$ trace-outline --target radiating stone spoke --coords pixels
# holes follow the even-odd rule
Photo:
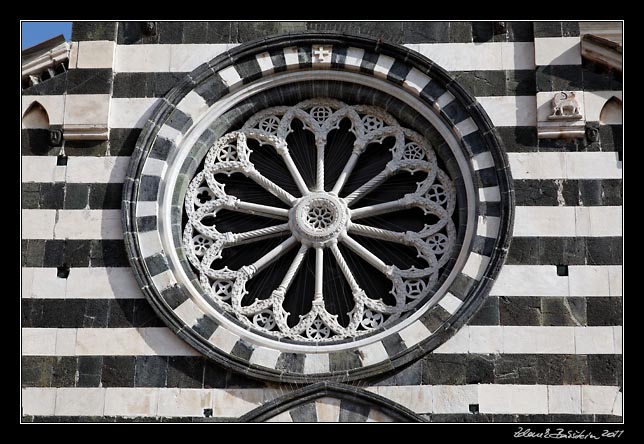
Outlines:
[[[354,204],[360,199],[373,190],[381,184],[393,174],[394,170],[390,168],[390,164],[387,164],[387,167],[367,182],[354,191],[345,198],[348,206],[352,206]]]
[[[315,285],[314,302],[323,302],[323,293],[324,271],[324,262],[323,264],[324,249],[320,247],[315,248],[316,253],[315,274]]]
[[[279,286],[275,291],[281,293],[282,298],[290,287],[296,274],[297,274],[300,268],[306,254],[309,248],[305,245],[301,245],[295,257],[289,267],[286,273]]]
[[[239,233],[232,233],[232,241],[229,245],[237,245],[246,244],[263,240],[278,236],[290,230],[288,224],[282,224],[274,226]]]
[[[316,138],[316,162],[317,166],[316,171],[316,183],[315,187],[316,191],[324,191],[324,165],[325,153],[326,137],[324,138]]]
[[[292,205],[296,198],[292,195],[263,175],[253,167],[247,172],[247,176],[253,180],[259,185],[267,191],[275,196],[287,204]]]
[[[288,214],[289,210],[281,208],[248,202],[236,199],[232,203],[232,205],[226,205],[225,208],[231,210],[256,215],[263,216],[271,218],[288,219]]]
[[[355,150],[352,153],[339,177],[336,182],[332,190],[336,195],[339,195],[353,169],[354,169],[360,155],[360,153]]]
[[[259,272],[265,267],[269,265],[284,254],[297,243],[296,239],[292,236],[277,246],[253,263],[251,266],[255,268]]]
[[[341,252],[338,247],[336,243],[330,245],[330,249],[335,258],[337,263],[349,285],[351,289],[354,293],[358,292],[362,290],[356,280]]]
[[[403,232],[399,232],[353,223],[349,229],[349,233],[351,233],[366,237],[392,242],[409,245],[409,234]]]
[[[280,154],[284,160],[287,167],[299,190],[303,196],[309,194],[309,190],[307,185],[289,153],[285,148]]]
[[[369,217],[392,212],[395,212],[406,208],[407,202],[402,198],[397,200],[396,200],[379,204],[367,206],[355,209],[351,209],[351,219],[356,220]]]
[[[392,268],[393,267],[389,266],[370,251],[359,243],[344,233],[339,239],[343,242],[354,252],[379,271],[387,276],[390,276]]]
[[[351,209],[351,219],[355,220],[390,213],[415,207],[421,209],[426,213],[430,213],[435,215],[442,219],[449,218],[449,212],[439,204],[427,198],[422,196],[418,193],[414,193],[406,195],[402,198],[393,201],[362,207],[355,209]]]

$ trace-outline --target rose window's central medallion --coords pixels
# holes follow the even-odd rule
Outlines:
[[[341,233],[346,232],[350,214],[344,200],[329,193],[313,192],[300,199],[294,206],[290,212],[289,224],[295,238],[306,245],[320,247],[336,240]]]

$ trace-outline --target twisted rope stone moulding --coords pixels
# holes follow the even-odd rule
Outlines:
[[[380,373],[420,358],[454,334],[476,312],[502,265],[511,239],[514,201],[508,163],[490,121],[478,103],[440,68],[423,56],[405,48],[355,36],[303,32],[244,44],[195,69],[165,96],[142,131],[131,160],[124,189],[125,243],[138,283],[157,312],[178,335],[211,359],[254,377],[278,381],[307,382],[332,379],[351,380]],[[413,229],[395,230],[388,219],[403,211],[417,211]],[[402,265],[381,252],[398,248],[414,250],[418,257]],[[389,281],[389,288],[376,290],[363,278],[365,268]],[[261,221],[254,229],[240,230],[226,224],[226,217],[238,222]],[[255,283],[280,273],[272,289]],[[231,178],[243,177],[252,184],[241,190]],[[251,185],[266,194],[266,198],[249,198]],[[309,272],[312,285],[292,284]],[[388,162],[377,164],[384,148],[388,147]],[[389,189],[387,199],[376,201],[382,188]],[[408,191],[392,198],[398,186]],[[330,285],[330,279],[343,280],[344,284]]]

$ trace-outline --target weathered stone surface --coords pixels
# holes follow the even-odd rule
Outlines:
[[[510,299],[506,297],[499,297],[499,303],[500,323],[503,325],[536,326],[541,324],[541,298],[535,297],[528,297],[514,298]]]
[[[591,326],[614,325],[622,325],[622,297],[593,297],[587,299],[587,311],[588,325]]]
[[[135,366],[136,358],[133,356],[104,356],[103,360],[101,376],[101,383],[103,387],[133,387],[135,380]]]
[[[483,355],[473,355],[472,359],[468,359],[466,370],[466,384],[490,384],[494,383],[494,357]]]
[[[467,380],[468,360],[468,355],[449,355],[431,354],[422,359],[422,383],[432,385],[465,384]]]
[[[163,356],[137,356],[136,360],[135,375],[135,387],[165,387],[168,370],[168,358]]]

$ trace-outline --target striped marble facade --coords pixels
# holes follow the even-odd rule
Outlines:
[[[286,22],[158,22],[156,35],[142,35],[139,23],[76,22],[73,29],[69,73],[23,90],[23,113],[36,100],[46,109],[51,127],[61,127],[72,118],[94,124],[103,118],[109,129],[109,140],[76,140],[65,142],[66,164],[58,159],[59,148],[49,148],[45,129],[22,129],[22,407],[26,421],[131,420],[233,421],[242,418],[292,421],[413,419],[413,414],[428,421],[560,421],[620,422],[622,413],[622,125],[600,125],[599,117],[606,100],[614,96],[622,100],[621,79],[587,64],[581,59],[579,29],[575,22],[509,22],[504,32],[496,35],[492,22]],[[387,414],[365,393],[353,405],[334,390],[318,391],[318,397],[289,409],[286,399],[302,387],[254,380],[208,360],[175,335],[151,309],[129,267],[121,220],[121,201],[129,160],[140,132],[165,94],[195,68],[241,43],[289,31],[310,29],[358,32],[401,44],[431,59],[451,74],[481,105],[501,136],[514,181],[515,221],[507,260],[480,311],[449,340],[416,362],[387,375],[367,378],[348,384],[400,406],[400,411]],[[586,121],[599,127],[599,141],[537,139],[538,93],[565,90],[581,91]],[[286,52],[257,59],[244,77],[243,68],[218,73],[225,88],[300,61]],[[498,186],[478,187],[480,202],[498,202]],[[495,217],[489,216],[479,223],[480,239],[495,232]],[[371,72],[394,77],[396,67],[374,61]],[[451,314],[461,302],[456,296],[440,302],[442,309]],[[283,407],[278,413],[252,412],[269,404]],[[187,100],[184,107],[186,117],[201,111]],[[364,65],[347,53],[339,63]],[[137,208],[143,218],[156,209]],[[477,169],[484,171],[486,159],[480,157]],[[97,110],[83,115],[79,110]]]

